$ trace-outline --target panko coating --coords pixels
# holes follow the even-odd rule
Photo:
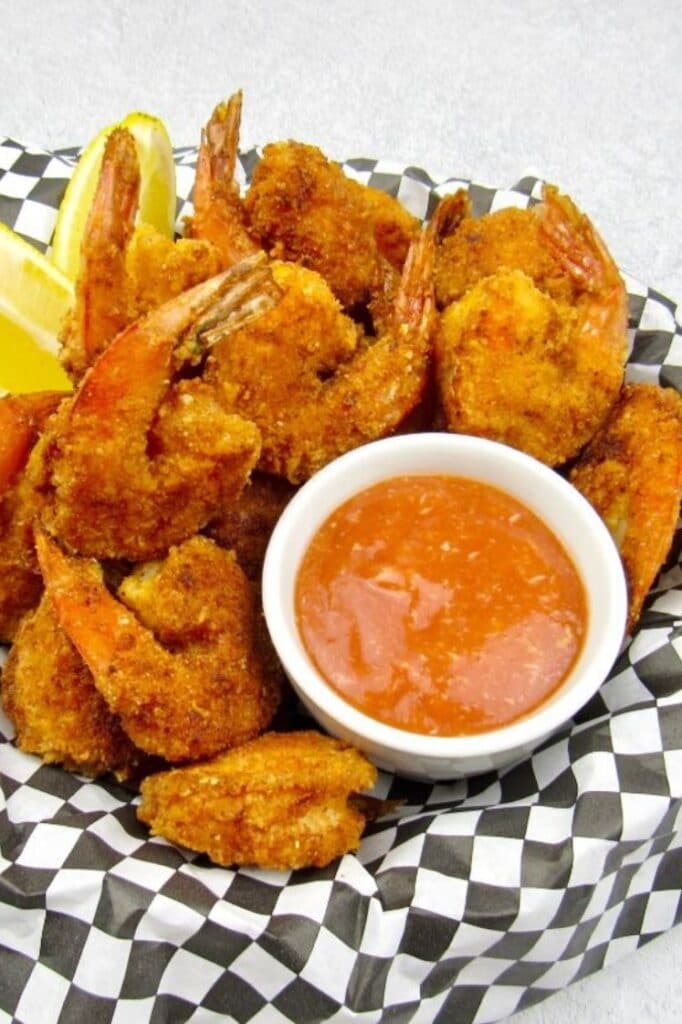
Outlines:
[[[526,452],[554,467],[575,456],[600,427],[619,394],[627,352],[627,296],[617,268],[592,226],[567,197],[546,189],[541,225],[547,247],[573,279],[580,294],[570,303],[553,298],[520,269],[501,269],[473,285],[460,300],[452,303],[442,312],[435,342],[436,380],[447,427],[454,432],[472,434],[503,442]]]
[[[25,752],[39,755],[46,763],[58,763],[70,770],[94,777],[111,771],[122,781],[138,775],[148,759],[132,743],[96,688],[91,674],[81,657],[59,626],[49,598],[43,596],[38,608],[23,619],[2,674],[2,699],[5,710],[16,729],[16,745]]]
[[[682,493],[682,397],[674,390],[650,384],[626,385],[606,422],[571,470],[570,480],[591,503],[607,525],[620,551],[627,579],[629,595],[628,630],[633,630],[640,615],[644,600],[670,548],[678,518]]]
[[[376,340],[360,334],[357,325],[342,313],[336,300],[319,274],[294,264],[274,262],[271,273],[285,294],[275,307],[216,345],[209,356],[205,377],[221,393],[229,409],[255,422],[264,439],[258,469],[287,479],[293,484],[301,483],[328,462],[352,448],[392,433],[419,403],[427,387],[430,366],[433,301],[431,277],[434,236],[427,229],[412,243],[392,308],[391,322]]]
[[[346,177],[338,165],[328,160],[317,147],[292,141],[271,144],[265,147],[244,200],[248,228],[273,258],[297,262],[321,274],[345,309],[367,306],[375,293],[385,288],[385,279],[401,269],[410,245],[419,232],[419,223],[397,200],[383,193],[379,194]]]
[[[137,561],[156,557],[205,526],[242,489],[260,454],[260,431],[249,421],[226,412],[212,391],[199,377],[173,381],[179,343],[190,353],[202,345],[194,333],[202,319],[224,332],[248,318],[247,310],[263,308],[261,297],[243,293],[252,278],[259,284],[263,272],[256,265],[240,266],[196,286],[130,325],[105,350],[83,380],[73,399],[63,404],[31,459],[35,484],[44,499],[42,523],[74,552],[100,558],[121,558]]]
[[[223,268],[219,250],[208,242],[182,239],[176,243],[149,225],[136,223],[140,185],[140,175],[135,140],[127,129],[117,128],[109,135],[104,150],[99,178],[84,233],[74,309],[67,317],[61,331],[62,348],[61,360],[76,381],[121,331],[138,318],[197,284],[217,274]]]
[[[149,776],[142,784],[138,818],[150,826],[153,833],[207,855],[216,863],[224,865],[251,865],[280,870],[324,866],[345,853],[357,849],[367,819],[362,810],[353,806],[353,795],[375,784],[377,770],[361,753],[339,741],[312,731],[285,733],[269,733],[208,762]]]
[[[99,565],[93,560],[69,557],[41,531],[37,535],[37,549],[47,591],[60,624],[92,672],[96,687],[137,747],[172,762],[204,759],[258,735],[269,725],[279,700],[279,680],[268,676],[261,655],[254,590],[232,556],[205,537],[195,537],[174,548],[159,562],[140,565],[118,587],[118,601],[106,588]]]
[[[265,553],[271,534],[282,512],[297,489],[283,479],[255,472],[241,494],[223,510],[208,526],[207,534],[223,547],[234,550],[238,563],[250,579],[259,580]]]
[[[39,392],[0,397],[0,643],[11,642],[24,614],[37,606],[43,587],[33,546],[33,522],[38,510],[38,497],[25,472],[31,452],[47,420],[55,411],[67,394],[60,392]]]
[[[523,209],[508,207],[477,218],[467,215],[457,222],[455,229],[443,239],[437,250],[434,277],[437,305],[442,308],[462,298],[477,282],[502,270],[519,269],[532,279],[538,288],[555,299],[570,303],[575,299],[576,290],[573,280],[565,271],[545,243],[541,227],[541,217],[538,207]]]

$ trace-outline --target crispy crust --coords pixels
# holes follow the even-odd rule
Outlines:
[[[646,384],[632,384],[624,388],[607,421],[572,469],[569,479],[592,504],[608,526],[621,553],[629,588],[628,630],[633,630],[639,617],[643,602],[670,548],[678,518],[682,488],[682,398],[674,390]]]
[[[348,802],[351,795],[374,784],[377,770],[357,751],[336,740],[311,732],[269,733],[210,762],[151,776],[143,784],[138,816],[157,834],[206,854],[219,865],[252,864],[275,869],[294,869],[308,866],[323,867],[338,856],[357,848],[367,818]]]

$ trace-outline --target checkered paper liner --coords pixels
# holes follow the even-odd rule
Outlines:
[[[647,601],[640,626],[597,695],[577,716],[524,763],[503,772],[433,787],[381,774],[377,795],[402,798],[400,810],[369,826],[359,850],[322,870],[281,873],[252,869],[226,870],[160,839],[152,839],[135,817],[135,798],[114,782],[90,782],[16,750],[11,725],[0,710],[0,781],[5,802],[0,812],[0,1023],[135,1024],[168,1022],[270,1024],[451,1022],[475,1024],[498,1021],[616,960],[682,920],[682,529]],[[0,219],[44,250],[49,243],[57,208],[78,150],[49,153],[6,139],[0,142]],[[428,218],[441,195],[467,186],[477,214],[510,205],[525,207],[540,197],[541,182],[528,176],[502,192],[457,179],[435,181],[421,169],[358,158],[342,165],[349,176],[396,194],[415,215]],[[630,379],[656,381],[682,389],[682,328],[673,302],[626,276],[630,300]],[[196,150],[177,150],[178,224],[189,211]],[[241,155],[239,173],[246,182],[260,154],[255,150]]]

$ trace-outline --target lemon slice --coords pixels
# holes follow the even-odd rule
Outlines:
[[[164,124],[157,118],[145,113],[136,112],[130,114],[117,125],[111,125],[99,132],[84,149],[67,186],[57,215],[52,241],[51,258],[56,266],[74,281],[79,271],[81,241],[98,180],[102,157],[107,137],[115,127],[125,127],[136,139],[141,178],[138,220],[151,225],[168,237],[173,238],[176,200],[175,167],[170,139]]]
[[[4,225],[0,223],[0,391],[24,392],[48,389],[70,389],[72,385],[58,360],[59,345],[57,336],[62,320],[73,304],[74,290],[72,282],[64,275],[39,251]]]

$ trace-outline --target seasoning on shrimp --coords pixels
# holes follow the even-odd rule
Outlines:
[[[258,258],[202,283],[132,324],[109,345],[83,380],[73,399],[62,407],[36,450],[34,472],[45,503],[42,519],[49,531],[74,551],[95,557],[137,560],[155,557],[202,528],[242,489],[261,451],[259,429],[241,417],[226,413],[209,386],[199,378],[173,381],[176,362],[187,362],[202,349],[201,321],[225,333],[275,301]]]
[[[295,492],[295,488],[283,479],[255,472],[240,495],[225,506],[207,528],[208,535],[223,547],[234,550],[238,563],[250,579],[259,580],[266,548],[275,525],[285,507]]]
[[[25,472],[31,452],[47,420],[67,394],[60,392],[38,392],[11,396],[0,397],[0,642],[10,642],[14,636],[22,616],[37,605],[43,588],[33,547],[32,522],[37,512],[38,497]]]
[[[62,362],[76,381],[119,333],[137,318],[217,273],[221,267],[218,251],[207,242],[184,239],[175,243],[149,225],[135,226],[140,186],[140,174],[134,137],[125,129],[119,128],[110,133],[105,146],[100,174],[84,232],[74,308],[62,328]]]
[[[95,685],[134,743],[147,752],[173,762],[206,758],[258,735],[269,723],[279,700],[278,680],[268,677],[260,654],[254,591],[232,555],[205,538],[196,536],[170,551],[162,561],[140,565],[119,585],[117,599],[108,592],[96,561],[69,557],[41,531],[37,536],[38,553],[47,591],[60,624],[92,673]]]
[[[604,425],[581,455],[570,474],[570,480],[592,504],[606,523],[620,551],[628,581],[629,601],[628,629],[632,630],[636,624],[645,598],[669,550],[677,523],[682,493],[682,397],[674,390],[646,384],[627,385]]]
[[[616,266],[587,218],[579,213],[570,200],[547,187],[538,213],[543,244],[574,282],[577,296],[572,303],[553,299],[520,269],[503,269],[479,281],[442,313],[435,343],[437,388],[449,430],[491,438],[519,448],[554,467],[575,456],[603,422],[620,391],[627,352],[627,295]]]
[[[337,857],[357,848],[368,817],[373,817],[372,798],[354,796],[375,784],[377,769],[359,752],[341,742],[312,731],[285,733],[269,733],[211,761],[149,776],[142,784],[138,817],[150,826],[153,833],[207,855],[215,862],[227,866],[238,864],[281,870],[324,866]]]
[[[257,423],[264,440],[258,468],[298,484],[335,457],[356,446],[391,433],[418,404],[426,388],[429,366],[433,304],[431,277],[434,234],[427,228],[411,245],[393,307],[391,321],[377,339],[360,336],[358,327],[344,314],[320,275],[293,264],[274,262],[271,272],[284,293],[278,305],[212,348],[204,378],[220,390],[229,407]]]
[[[49,598],[44,595],[37,609],[23,619],[2,674],[2,696],[4,709],[16,728],[16,744],[23,751],[39,755],[46,763],[59,763],[68,769],[94,777],[111,771],[123,781],[139,774],[150,761],[130,740],[96,688],[87,666],[58,624]]]
[[[419,230],[419,223],[392,197],[377,198],[370,190],[346,177],[338,165],[328,160],[317,147],[290,141],[271,144],[265,147],[244,202],[250,230],[273,257],[298,262],[320,273],[346,310],[368,305],[373,295],[384,288],[386,279],[401,269],[409,247]]]
[[[478,282],[505,269],[521,269],[538,288],[556,300],[572,302],[577,294],[573,278],[563,268],[547,245],[542,232],[543,204],[525,209],[505,208],[477,218],[471,215],[466,193],[461,192],[442,199],[433,216],[444,219],[447,213],[449,223],[443,231],[436,255],[434,278],[437,304],[441,309],[459,300]],[[457,216],[453,217],[452,204],[456,207]]]

